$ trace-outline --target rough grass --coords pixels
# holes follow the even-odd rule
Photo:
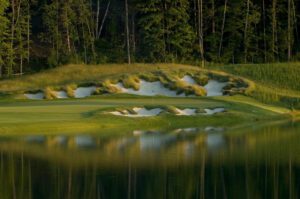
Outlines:
[[[46,87],[44,91],[44,93],[45,99],[50,100],[56,99],[57,98],[56,94],[53,90],[52,88],[48,87]]]
[[[272,64],[258,64],[230,65],[215,67],[219,69],[233,74],[242,76],[263,84],[280,88],[295,90],[300,90],[300,84],[299,80],[300,72],[300,63],[274,63]]]
[[[128,76],[122,79],[123,86],[126,88],[133,88],[135,90],[139,90],[140,88],[140,81],[139,77],[135,75],[130,75],[132,76]]]
[[[74,85],[68,85],[64,87],[65,92],[66,92],[68,97],[73,98],[75,97],[75,93],[74,90],[75,90],[77,86],[73,84]]]
[[[246,94],[260,101],[265,103],[278,105],[287,107],[291,109],[300,109],[300,83],[299,79],[300,75],[300,63],[275,63],[273,64],[251,64],[237,65],[215,66],[211,68],[213,68],[228,72],[234,75],[238,75],[247,78],[256,82],[256,85],[251,84],[247,83],[250,85],[246,91]]]
[[[106,64],[102,65],[67,65],[52,69],[39,73],[6,80],[0,80],[0,93],[9,92],[22,92],[32,90],[44,89],[48,86],[64,86],[70,84],[75,84],[77,85],[85,83],[102,81],[106,79],[113,79],[118,78],[121,74],[125,75],[140,74],[155,72],[159,71],[168,73],[170,71],[175,71],[181,69],[188,71],[197,71],[200,69],[193,66],[170,64],[134,64],[130,65],[122,64]]]

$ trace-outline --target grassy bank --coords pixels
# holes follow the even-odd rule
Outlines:
[[[299,80],[300,74],[300,63],[273,63],[271,64],[247,64],[225,65],[220,65],[210,66],[209,68],[215,69],[227,72],[231,74],[241,76],[251,80],[255,82],[256,86],[255,90],[251,94],[251,96],[265,103],[278,105],[287,107],[291,109],[300,109],[300,84]]]
[[[4,134],[6,133],[10,134],[29,133],[35,134],[46,133],[63,133],[94,132],[107,130],[122,129],[122,132],[128,132],[139,129],[175,128],[190,127],[223,126],[230,126],[243,125],[259,121],[289,117],[283,115],[289,111],[283,112],[269,110],[265,108],[243,103],[228,101],[222,99],[200,98],[178,99],[163,97],[132,97],[124,95],[112,95],[114,96],[96,97],[87,99],[75,100],[43,101],[32,101],[4,102],[0,104],[0,120],[1,122],[0,133]],[[177,116],[169,114],[164,114],[160,116],[147,118],[129,118],[111,115],[106,113],[108,109],[127,107],[140,107],[149,106],[153,107],[170,106],[170,105],[182,108],[205,108],[224,107],[228,112],[222,113],[212,116]]]

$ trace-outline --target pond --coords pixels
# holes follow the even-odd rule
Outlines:
[[[225,127],[188,128],[168,130],[157,130],[149,131],[137,130],[133,132],[123,134],[121,130],[111,134],[103,133],[66,135],[43,135],[1,136],[0,143],[1,162],[0,167],[0,198],[32,198],[37,199],[44,198],[51,199],[68,198],[72,199],[119,198],[143,198],[147,199],[160,198],[250,198],[298,198],[300,194],[300,123],[291,121],[267,124],[238,129],[229,129]]]

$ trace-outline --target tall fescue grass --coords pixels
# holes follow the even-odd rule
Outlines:
[[[300,109],[300,63],[273,63],[271,64],[248,64],[238,65],[216,66],[212,67],[232,74],[242,76],[254,81],[257,83],[254,89],[247,93],[249,95],[265,103],[283,105],[292,109]]]
[[[219,66],[215,68],[217,68],[235,75],[239,75],[250,79],[260,83],[280,88],[296,90],[300,91],[300,63],[276,63],[272,64],[250,64],[238,65]]]
[[[52,69],[39,73],[6,80],[0,80],[0,92],[17,92],[41,89],[47,88],[45,87],[50,86],[54,87],[59,86],[64,86],[70,84],[79,84],[92,82],[96,82],[102,81],[109,78],[114,78],[114,76],[120,76],[120,74],[126,75],[135,74],[158,71],[169,71],[181,69],[188,71],[191,70],[197,70],[197,68],[192,66],[181,65],[173,64],[134,64],[130,65],[124,64],[106,64],[102,65],[67,65]]]

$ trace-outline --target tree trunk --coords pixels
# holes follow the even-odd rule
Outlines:
[[[292,33],[291,28],[291,0],[288,0],[288,61],[292,60],[291,59],[291,31]]]
[[[204,59],[204,55],[203,38],[203,1],[201,0],[199,0],[197,1],[198,5],[198,31],[199,47],[201,59],[201,67],[204,67],[205,63]]]
[[[10,55],[10,60],[9,67],[7,71],[7,75],[10,76],[12,73],[13,64],[14,60],[13,61],[14,57],[14,40],[15,34],[14,36],[15,30],[15,0],[12,0],[11,3],[12,12],[11,27],[11,42],[10,46],[11,50]]]
[[[30,60],[30,17],[31,19],[30,12],[30,5],[28,0],[27,10],[28,9],[27,28],[27,61],[29,64]]]
[[[276,36],[277,32],[276,27],[277,27],[276,12],[277,3],[276,1],[278,0],[273,0],[272,5],[272,47],[273,59],[273,63],[275,60],[275,56],[277,51],[276,48]]]
[[[221,56],[223,41],[224,31],[226,19],[227,8],[227,4],[228,0],[225,0],[224,5],[223,19],[221,33],[220,43],[219,47],[219,51],[218,56],[220,60]]]
[[[128,0],[125,0],[125,16],[126,14],[125,18],[126,34],[127,51],[127,54],[128,64],[131,64],[130,48],[129,28],[129,24],[128,9]]]
[[[132,17],[132,45],[133,55],[135,55],[136,51],[136,43],[135,39],[136,41],[135,30],[135,14],[133,14]]]
[[[250,5],[250,0],[247,0],[247,7],[246,14],[245,23],[244,38],[244,52],[245,56],[244,58],[244,62],[247,63],[248,47],[248,22],[249,15]]]
[[[97,37],[98,38],[99,25],[99,21],[100,9],[100,0],[97,0],[97,7],[96,20],[96,24],[95,28],[96,26],[95,34]]]
[[[216,0],[211,0],[212,2],[212,33],[215,34],[215,2],[214,1]]]
[[[263,32],[264,48],[264,61],[266,64],[267,60],[267,51],[266,36],[266,19],[265,4],[265,0],[262,1],[263,11]]]
[[[99,39],[101,35],[104,24],[107,17],[110,5],[110,0],[107,5],[105,13],[101,23],[100,29],[97,35],[97,39]]]

